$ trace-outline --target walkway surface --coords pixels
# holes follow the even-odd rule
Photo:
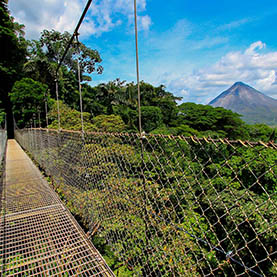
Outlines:
[[[1,216],[0,229],[0,265],[2,268],[2,276],[114,276],[99,253],[90,242],[81,228],[65,207],[39,171],[15,140],[9,140],[7,148],[6,165],[6,176],[4,182],[3,198],[5,215]]]

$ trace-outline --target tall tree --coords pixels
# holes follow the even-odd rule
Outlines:
[[[18,24],[14,22],[14,19],[10,15],[7,6],[8,0],[2,0],[0,3],[0,51],[1,55],[0,66],[0,71],[1,87],[0,85],[1,108],[5,110],[7,117],[8,137],[11,138],[13,137],[13,120],[12,105],[10,99],[9,94],[15,81],[21,77],[22,70],[25,59],[26,49],[26,43],[22,35],[22,31],[23,25]]]
[[[211,106],[192,103],[183,103],[178,107],[179,109],[178,118],[175,122],[176,126],[181,126],[179,125],[184,124],[194,129],[201,132],[212,131],[216,132],[218,136],[225,137],[232,139],[248,139],[248,133],[246,129],[246,124],[241,120],[240,115],[229,110],[219,107],[215,108]]]
[[[11,93],[9,94],[13,105],[13,109],[14,117],[19,128],[26,127],[26,124],[30,123],[30,120],[36,119],[36,123],[40,126],[42,121],[45,126],[44,117],[40,115],[45,115],[44,111],[45,107],[44,104],[47,93],[47,86],[41,83],[30,78],[22,78],[21,80],[16,82],[13,87]]]
[[[57,67],[65,51],[72,34],[67,32],[61,33],[54,30],[49,31],[45,29],[41,34],[39,41],[34,40],[28,42],[28,60],[25,66],[25,70],[29,77],[48,85],[52,94],[52,97],[55,97],[55,85],[54,81],[56,77],[55,74]],[[104,68],[99,64],[102,60],[97,50],[90,49],[82,43],[74,43],[67,53],[62,66],[59,72],[59,82],[61,99],[73,107],[76,107],[77,103],[67,102],[68,99],[72,100],[72,98],[67,95],[63,96],[63,94],[74,94],[78,91],[77,60],[79,60],[82,81],[87,81],[91,80],[89,76],[85,75],[86,73],[90,74],[94,72],[101,74]],[[77,96],[75,100],[79,100]]]

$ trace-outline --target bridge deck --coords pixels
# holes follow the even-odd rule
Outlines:
[[[15,140],[9,140],[8,143],[6,161],[6,176],[4,181],[3,200],[3,206],[4,214],[1,218],[0,227],[0,264],[2,268],[2,276],[113,276],[113,274],[99,253],[90,242],[83,231],[75,220],[65,208],[56,194],[49,186],[38,169],[20,147]]]

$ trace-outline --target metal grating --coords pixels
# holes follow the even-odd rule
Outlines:
[[[6,217],[5,226],[1,223],[1,245],[5,245],[5,253],[0,255],[5,264],[5,276],[62,276],[74,276],[78,275],[87,276],[109,276],[106,272],[106,268],[103,260],[99,257],[98,253],[93,250],[83,237],[76,226],[72,224],[72,220],[68,214],[60,204],[54,207],[39,209],[29,213],[20,213],[16,215]]]
[[[31,194],[38,193],[45,193],[45,191],[50,191],[50,188],[45,186],[43,182],[39,182],[41,181],[38,179],[33,179],[31,180],[26,182],[20,183],[13,183],[9,185],[6,185],[6,196],[9,197],[14,197],[18,196]]]
[[[57,202],[55,198],[50,194],[46,194],[44,195],[40,193],[35,193],[33,194],[25,195],[14,197],[7,197],[6,200],[6,214],[17,213],[17,212],[26,211],[56,204]]]
[[[6,173],[6,181],[4,185],[4,192],[3,203],[5,215],[1,217],[0,226],[0,265],[2,269],[2,276],[113,276],[113,274],[99,253],[90,242],[71,214],[66,210],[55,193],[48,185],[39,171],[19,146],[13,139],[8,142]]]

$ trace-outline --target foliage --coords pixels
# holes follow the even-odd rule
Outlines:
[[[180,123],[189,125],[191,127],[199,131],[213,131],[220,132],[220,137],[227,137],[231,139],[243,139],[247,138],[246,126],[244,122],[240,119],[240,115],[233,112],[220,107],[215,108],[211,106],[192,103],[184,103],[179,106],[178,120],[177,118],[176,123],[178,126]]]
[[[0,50],[1,54],[0,67],[0,75],[1,83],[0,92],[1,98],[0,105],[0,111],[4,109],[7,115],[8,131],[9,138],[13,136],[13,124],[12,105],[9,96],[9,92],[10,92],[15,81],[21,78],[23,64],[25,60],[26,44],[21,31],[24,26],[14,22],[14,20],[9,14],[7,7],[7,1],[0,1]]]
[[[114,115],[101,115],[94,117],[90,122],[90,114],[86,112],[83,112],[83,116],[84,128],[85,131],[90,131],[113,132],[120,132],[124,131],[126,127],[120,116]],[[60,120],[61,129],[70,130],[81,130],[81,113],[78,111],[69,107],[61,101],[59,101]],[[52,107],[49,113],[49,118],[52,122],[49,128],[56,129],[58,128],[58,106],[56,101],[53,101]]]
[[[142,142],[135,134],[103,133],[86,134],[82,141],[80,133],[61,133],[58,147],[42,148],[38,157],[48,165],[48,169],[55,179],[58,191],[72,212],[82,220],[84,226],[100,231],[93,237],[95,242],[115,272],[129,276],[136,274],[144,276],[166,276],[170,272],[177,276],[198,276],[207,275],[213,270],[218,275],[232,276],[233,272],[242,273],[244,269],[241,265],[228,261],[225,254],[215,248],[226,252],[234,251],[234,258],[258,272],[268,275],[275,270],[271,261],[275,262],[275,255],[271,255],[271,260],[267,259],[268,253],[275,253],[276,229],[274,225],[276,218],[275,205],[276,201],[277,163],[275,149],[261,146],[245,147],[240,144],[233,144],[179,137],[146,135]],[[108,116],[99,116],[98,121],[106,123]],[[184,130],[191,131],[188,126],[184,126]],[[260,263],[257,268],[255,259]]]
[[[121,117],[125,123],[127,127],[128,131],[133,132],[138,132],[138,111],[126,106],[122,105],[116,105],[118,106],[113,106],[113,112]]]
[[[28,50],[27,61],[25,64],[25,71],[28,76],[45,84],[50,88],[51,96],[55,98],[55,83],[57,66],[65,52],[66,48],[71,37],[71,34],[67,32],[63,33],[53,30],[49,31],[45,29],[41,34],[39,41],[34,40],[28,42]],[[81,81],[90,80],[90,77],[85,75],[85,73],[90,74],[94,72],[101,74],[104,68],[98,64],[102,61],[97,50],[93,50],[89,48],[82,43],[78,43],[78,48],[75,44],[70,48],[58,73],[59,91],[61,99],[66,100],[66,104],[71,104],[76,107],[79,107],[78,100],[78,88],[77,65],[77,60],[79,62],[81,73]],[[73,95],[77,96],[72,98]]]
[[[116,115],[100,115],[93,118],[93,124],[97,127],[99,131],[104,132],[121,132],[125,130],[126,128],[126,127],[123,121],[120,116]]]
[[[142,128],[148,133],[162,125],[162,113],[159,107],[151,106],[142,106],[141,108],[141,112]]]
[[[201,137],[200,132],[192,128],[187,125],[182,124],[177,127],[161,127],[154,130],[150,133],[156,134],[173,135],[181,135],[189,137],[190,136],[197,136]]]
[[[155,87],[150,84],[143,82],[142,81],[140,85],[141,91],[141,102],[143,106],[156,106],[160,108],[163,116],[163,120],[165,124],[169,124],[176,118],[178,110],[177,109],[176,101],[182,99],[181,97],[177,97],[172,94],[173,93],[168,92],[165,90],[165,86],[161,85],[157,87]]]
[[[102,114],[115,114],[120,116],[125,123],[129,131],[138,131],[137,91],[137,86],[133,83],[127,83],[119,79],[114,80],[105,84],[101,84],[92,88],[87,85],[83,86],[83,101],[85,110],[89,111],[94,116]],[[181,98],[174,97],[172,93],[167,92],[163,86],[155,87],[147,83],[141,82],[141,96],[143,124],[145,131],[149,132],[158,127],[169,124],[177,115],[177,106],[176,101]],[[153,123],[150,122],[150,117]]]
[[[54,175],[58,192],[73,213],[79,217],[86,228],[90,229],[92,224],[101,229],[93,239],[115,272],[121,276],[131,276],[135,271],[145,276],[153,275],[188,276],[208,275],[215,268],[214,275],[232,276],[234,270],[240,270],[239,265],[233,264],[231,269],[225,256],[211,248],[214,244],[224,250],[239,249],[241,261],[252,267],[254,253],[263,271],[267,274],[275,273],[276,255],[271,255],[271,260],[263,258],[270,252],[276,252],[276,204],[277,163],[276,152],[273,148],[233,146],[228,144],[208,143],[205,138],[199,143],[197,137],[207,137],[272,141],[276,140],[275,130],[263,124],[246,125],[237,114],[225,109],[191,103],[176,104],[180,99],[167,91],[163,85],[157,87],[144,82],[140,82],[142,126],[144,131],[151,134],[141,139],[130,133],[138,130],[137,88],[135,84],[117,79],[94,87],[86,83],[82,84],[84,130],[95,133],[82,136],[80,132],[60,132],[57,141],[53,130],[47,138],[59,144],[36,149],[37,159],[43,164],[48,166],[47,172]],[[54,80],[57,68],[71,35],[66,32],[62,34],[56,31],[43,31],[40,40],[28,42],[27,60],[25,60],[26,43],[22,36],[22,25],[14,23],[7,10],[6,1],[0,3],[1,49],[4,58],[0,62],[0,76],[4,84],[1,88],[0,108],[5,108],[11,122],[11,99],[17,124],[23,128],[37,114],[44,110],[45,91],[50,88],[50,129],[58,129],[58,109],[55,94]],[[91,80],[86,74],[94,72],[101,73],[103,69],[99,64],[101,60],[99,53],[81,43],[71,48],[59,72],[60,116],[62,129],[81,131],[81,121],[77,72],[77,58],[80,62],[82,81]],[[24,61],[25,78],[21,78]],[[3,110],[0,109],[0,117],[3,122]]]
[[[91,73],[95,71],[102,73],[103,67],[96,65],[102,61],[98,52],[87,47],[82,43],[78,42],[78,47],[71,47],[65,58],[64,64],[71,70],[76,71],[76,65],[77,67],[76,59],[80,57],[80,64],[81,72],[86,72]],[[59,63],[64,53],[69,41],[71,37],[70,33],[66,32],[62,34],[59,32],[54,30],[48,31],[49,30],[44,30],[41,35],[40,42],[39,40],[41,49],[46,49],[45,54],[48,60],[52,61],[56,63]],[[78,57],[75,56],[78,54]]]
[[[70,130],[82,130],[81,121],[81,114],[79,111],[72,109],[65,104],[61,101],[59,101],[60,121],[60,125],[61,129]],[[54,102],[51,109],[49,113],[49,119],[53,121],[52,122],[48,127],[51,129],[58,129],[59,126],[58,121],[58,107],[57,102]],[[84,126],[84,130],[87,131],[93,131],[97,130],[97,127],[91,123],[89,122],[90,114],[85,112],[83,114]]]
[[[270,127],[264,124],[257,124],[253,125],[248,125],[247,127],[250,138],[254,141],[262,141],[266,142],[270,140],[270,141],[274,141],[277,140],[277,133],[276,135],[277,130]]]
[[[46,96],[47,86],[41,83],[29,78],[24,78],[15,83],[10,94],[9,94],[11,101],[13,105],[13,111],[18,127],[22,128],[33,119],[33,116],[44,111],[44,104]]]

